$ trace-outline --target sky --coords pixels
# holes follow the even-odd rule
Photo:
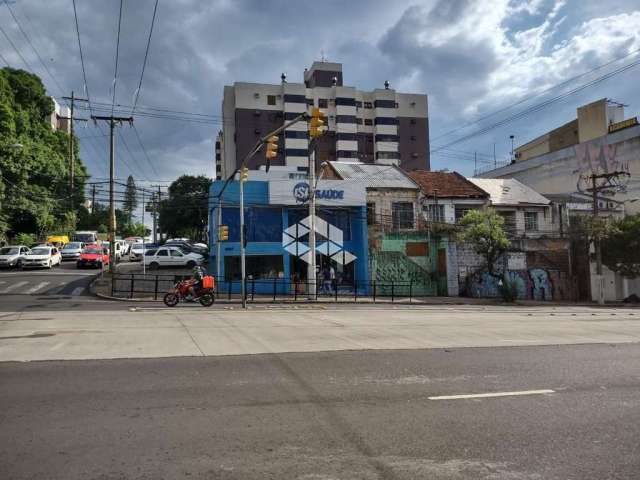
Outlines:
[[[28,68],[41,76],[50,95],[88,95],[94,108],[111,104],[114,96],[120,113],[128,115],[138,91],[138,108],[147,113],[149,107],[197,114],[198,123],[134,115],[135,130],[125,124],[117,137],[116,176],[123,179],[131,173],[141,184],[167,183],[182,174],[202,174],[213,177],[214,137],[222,127],[221,106],[223,87],[236,81],[279,83],[283,71],[291,82],[301,82],[304,68],[324,56],[327,60],[343,63],[344,83],[365,90],[381,88],[386,79],[400,92],[427,93],[433,170],[446,168],[472,176],[475,167],[483,169],[493,166],[495,149],[497,162],[509,159],[512,135],[517,146],[576,117],[576,107],[604,97],[625,103],[627,116],[640,114],[640,65],[603,79],[599,78],[640,59],[640,0],[431,0],[427,1],[373,0],[160,0],[141,89],[138,90],[155,0],[123,0],[117,76],[114,82],[120,0],[75,0],[86,75],[84,82],[71,0],[7,0],[17,20],[0,0],[0,25],[17,49],[0,34],[0,60],[15,68]],[[95,180],[108,176],[108,128],[78,121],[82,157]],[[574,89],[578,91],[516,119],[510,117]],[[78,116],[88,117],[90,112],[78,110]],[[595,85],[578,88],[597,79]]]

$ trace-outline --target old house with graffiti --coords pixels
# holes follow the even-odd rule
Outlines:
[[[483,178],[516,179],[544,195],[559,195],[590,194],[592,186],[592,177],[607,174],[611,188],[597,197],[598,207],[608,209],[621,209],[626,213],[640,213],[640,202],[636,201],[640,196],[640,127],[637,117],[625,118],[623,105],[607,99],[601,99],[578,108],[575,119],[516,148],[514,160],[496,169],[477,175]],[[631,293],[638,293],[639,285],[604,268],[604,282],[605,300],[621,300]],[[594,264],[589,269],[591,297],[595,299],[594,276]],[[588,246],[581,245],[582,250]]]

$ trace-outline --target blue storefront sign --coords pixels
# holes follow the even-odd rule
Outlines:
[[[270,182],[260,181],[249,181],[245,183],[245,221],[247,229],[246,264],[248,280],[254,283],[255,293],[271,293],[275,282],[280,293],[291,293],[295,281],[306,282],[307,268],[311,253],[308,246],[309,216],[308,200],[310,191],[309,183],[303,181],[275,180]],[[316,256],[320,279],[331,268],[338,283],[345,285],[361,282],[359,293],[366,293],[365,282],[369,279],[368,264],[368,241],[366,217],[366,192],[363,186],[349,184],[347,189],[344,181],[319,181],[316,192]],[[211,272],[216,272],[216,265],[220,266],[219,277],[229,281],[236,281],[234,288],[239,291],[240,267],[239,182],[229,182],[221,198],[217,198],[224,182],[218,180],[212,184],[209,197]],[[222,225],[229,226],[229,240],[220,244],[220,263],[217,258],[217,221],[219,208],[222,213]]]

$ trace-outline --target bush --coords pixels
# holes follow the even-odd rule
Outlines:
[[[499,291],[503,301],[507,303],[513,303],[517,298],[518,293],[516,282],[506,281],[503,278],[502,283],[499,287]]]
[[[19,233],[14,237],[14,241],[13,243],[20,245],[29,245],[35,243],[36,243],[37,240],[35,235],[34,234],[26,233]]]

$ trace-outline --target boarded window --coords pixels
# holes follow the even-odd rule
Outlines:
[[[407,242],[405,247],[405,251],[407,256],[417,257],[422,256],[429,256],[429,247],[427,242]]]

